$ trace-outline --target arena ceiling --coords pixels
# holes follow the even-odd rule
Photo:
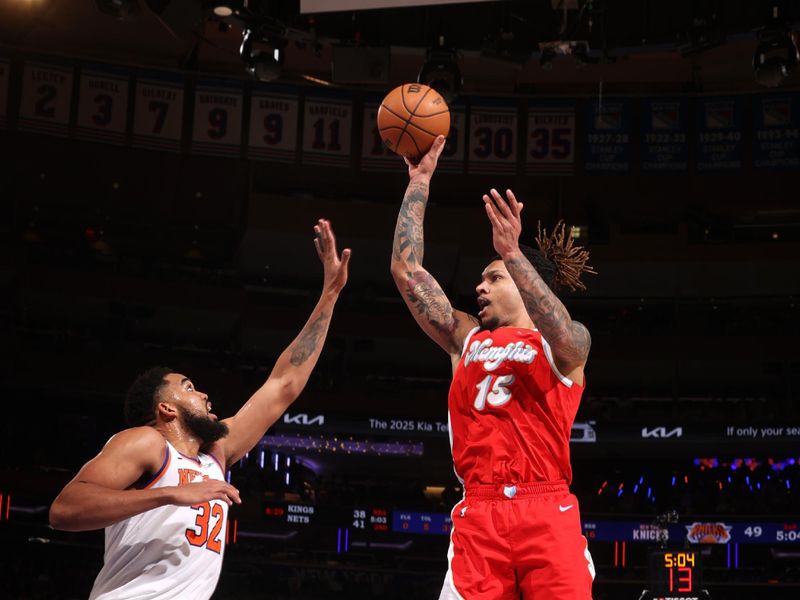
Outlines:
[[[528,92],[550,87],[562,90],[598,82],[660,82],[674,87],[681,84],[742,89],[752,85],[751,61],[758,34],[769,22],[773,5],[778,5],[781,18],[792,27],[800,18],[800,3],[786,1],[718,0],[654,0],[635,2],[621,0],[516,0],[308,14],[300,13],[300,1],[249,0],[247,20],[271,46],[277,38],[284,51],[282,79],[289,82],[309,75],[325,81],[335,80],[337,49],[385,48],[389,66],[381,76],[365,74],[363,84],[381,87],[389,83],[414,79],[430,48],[443,40],[445,46],[456,50],[467,91]],[[245,77],[240,51],[243,22],[235,19],[227,26],[210,19],[212,0],[4,0],[0,5],[0,44],[9,49],[139,65],[177,68]],[[540,45],[558,41],[586,42],[588,56],[559,55],[550,67],[540,65]],[[100,6],[126,4],[139,8],[128,20],[116,19],[101,11]]]

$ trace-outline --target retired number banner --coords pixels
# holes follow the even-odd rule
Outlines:
[[[470,134],[468,158],[468,169],[470,173],[502,173],[507,174],[516,172],[517,160],[517,108],[506,103],[497,103],[479,100],[471,106],[470,119]]]
[[[256,89],[251,96],[250,125],[249,132],[249,158],[286,163],[295,163],[297,154],[299,102],[296,95],[269,93],[262,92]]]
[[[25,64],[23,76],[22,94],[19,119],[19,130],[56,135],[65,137],[68,133],[73,80],[73,68],[55,65],[34,64]]]
[[[305,99],[302,164],[308,164],[338,167],[346,167],[350,166],[352,114],[352,104],[350,100],[308,96]]]
[[[10,71],[10,63],[5,60],[0,60],[0,128],[7,128],[7,122],[8,92],[9,89]]]
[[[79,88],[78,112],[75,135],[79,139],[122,145],[125,141],[127,126],[129,83],[128,72],[111,67],[93,68],[84,68],[81,74]]]
[[[753,160],[755,168],[777,170],[800,169],[800,95],[781,94],[757,96],[753,97],[754,109],[754,137]]]
[[[182,136],[183,112],[183,79],[177,75],[148,75],[139,79],[136,86],[133,137],[133,147],[179,152]]]
[[[463,174],[465,161],[466,147],[466,111],[462,104],[458,103],[450,106],[450,128],[446,143],[438,162],[437,167],[437,172]]]
[[[631,144],[630,123],[630,100],[622,98],[611,98],[600,101],[594,100],[587,101],[585,109],[584,156],[584,168],[587,173],[627,173],[630,169]]]
[[[641,148],[642,170],[648,172],[686,172],[688,167],[688,121],[687,117],[688,103],[685,98],[660,98],[644,100],[642,104]]]
[[[200,81],[197,85],[195,95],[192,146],[192,153],[196,155],[204,155],[238,157],[241,152],[243,107],[243,95],[240,87],[234,87],[229,83],[218,83],[207,81]]]
[[[551,101],[532,101],[528,108],[528,118],[525,174],[547,175],[570,174],[574,172],[575,154],[575,102],[570,100],[555,100]]]
[[[738,170],[742,168],[742,126],[743,102],[741,97],[716,97],[712,98],[697,98],[697,157],[696,166],[698,172]]]
[[[362,135],[361,169],[365,171],[380,171],[403,172],[406,168],[405,163],[400,156],[385,146],[377,127],[377,113],[380,105],[380,101],[371,100],[364,103]]]

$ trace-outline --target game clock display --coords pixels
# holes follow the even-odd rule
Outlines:
[[[692,550],[676,550],[658,549],[650,552],[648,562],[648,581],[652,597],[666,596],[674,599],[706,597],[702,592],[702,577],[699,552]]]
[[[382,532],[389,531],[389,510],[382,508],[376,508],[356,508],[352,510],[351,526],[355,529],[367,531]]]

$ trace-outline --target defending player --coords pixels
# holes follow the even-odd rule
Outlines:
[[[539,251],[519,246],[522,206],[509,189],[506,199],[494,190],[483,197],[498,257],[487,264],[476,289],[480,311],[477,318],[453,308],[437,281],[423,268],[423,223],[430,182],[445,141],[441,135],[417,166],[409,164],[410,181],[398,217],[394,239],[391,272],[404,299],[421,328],[450,355],[454,372],[448,402],[451,445],[456,473],[464,486],[465,498],[454,506],[448,569],[440,599],[488,600],[526,598],[562,600],[590,600],[594,569],[585,538],[581,534],[578,500],[568,490],[572,475],[569,454],[570,432],[584,386],[584,370],[590,346],[588,329],[573,319],[552,290],[558,284],[583,287],[578,277],[587,267],[588,252],[573,246],[562,225],[549,237],[539,232]]]
[[[98,455],[88,462],[53,502],[49,517],[53,527],[74,532],[105,528],[105,560],[91,593],[90,600],[207,599],[213,594],[220,573],[226,537],[227,510],[233,502],[240,503],[239,492],[225,481],[225,469],[248,452],[302,391],[322,350],[336,301],[347,280],[350,249],[346,249],[339,258],[330,222],[321,219],[315,227],[315,246],[325,269],[322,295],[302,331],[278,359],[268,379],[233,417],[218,422],[207,395],[197,390],[187,377],[158,366],[141,375],[128,390],[125,406],[126,420],[131,427],[112,437]]]

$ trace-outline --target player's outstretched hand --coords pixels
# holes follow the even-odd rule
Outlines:
[[[337,251],[335,237],[329,221],[325,219],[320,219],[314,227],[315,238],[314,243],[318,254],[324,268],[324,291],[338,294],[346,284],[348,277],[348,268],[351,252],[350,248],[344,249],[340,257]]]
[[[196,482],[172,488],[171,504],[182,506],[191,506],[214,500],[220,500],[224,501],[229,505],[234,503],[241,504],[241,500],[239,492],[235,487],[224,481],[211,479],[203,481]]]
[[[428,178],[432,177],[436,167],[439,158],[444,148],[446,142],[446,138],[440,134],[434,141],[430,149],[420,160],[417,164],[411,163],[408,159],[404,157],[405,162],[408,166],[409,178],[412,179],[419,176],[424,176]]]
[[[486,211],[493,228],[493,243],[496,252],[502,257],[519,250],[519,239],[521,232],[521,215],[523,204],[517,201],[511,189],[506,190],[506,199],[496,190],[491,188],[490,194],[484,194],[483,199]]]

